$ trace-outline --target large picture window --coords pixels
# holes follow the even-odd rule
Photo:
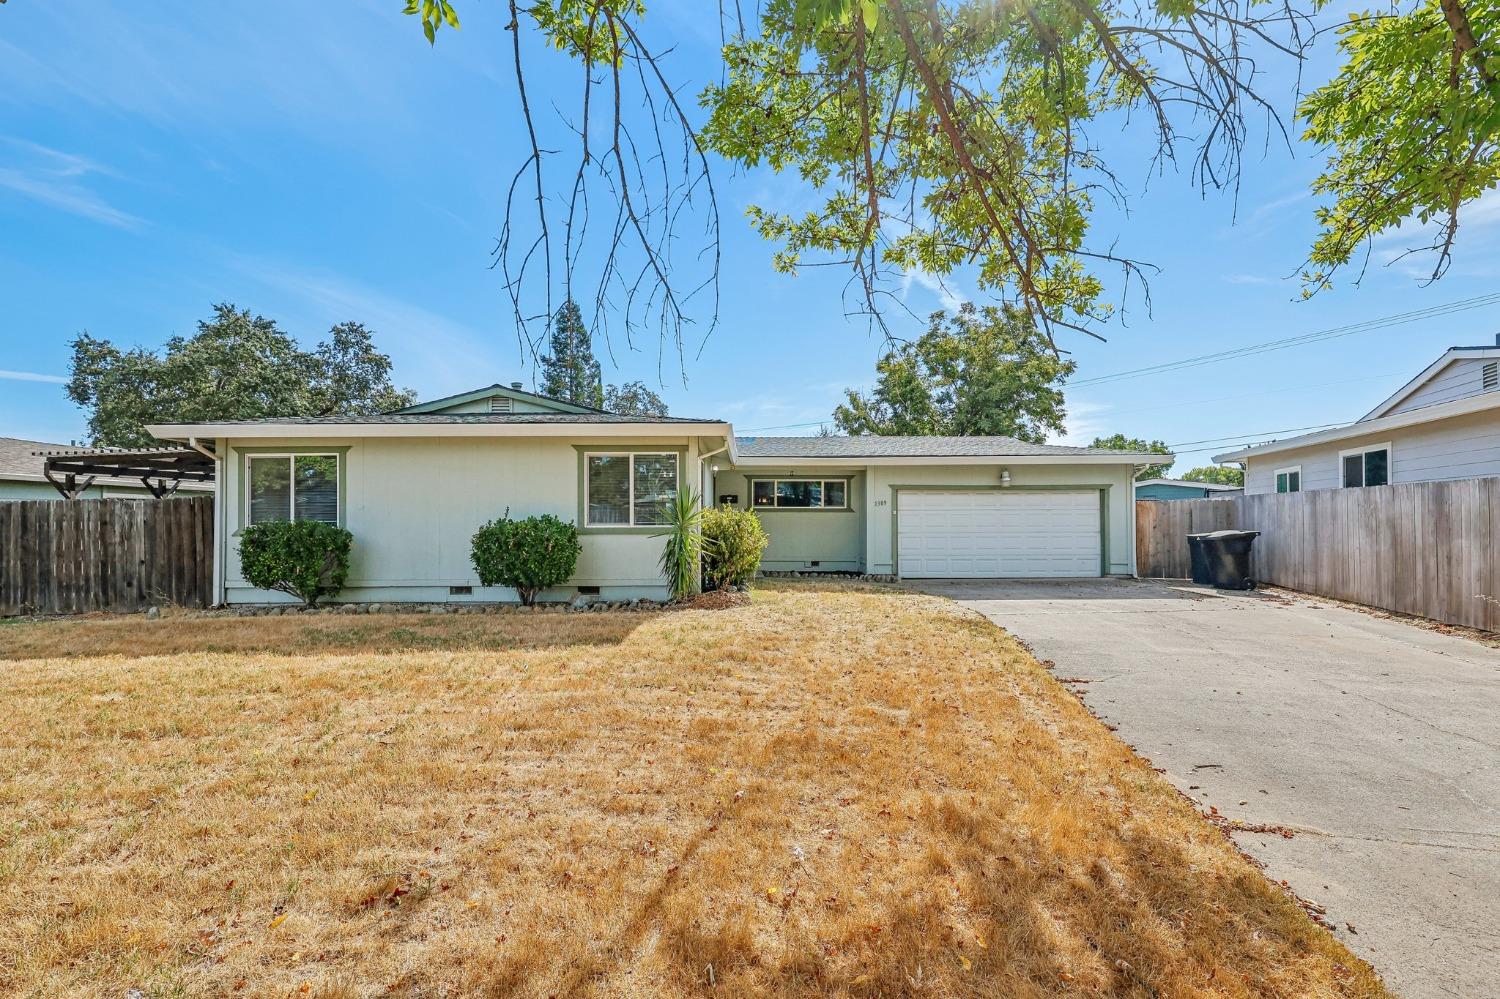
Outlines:
[[[586,527],[658,526],[666,523],[671,502],[678,489],[679,457],[674,452],[601,453],[586,455]]]
[[[1390,480],[1390,445],[1381,445],[1374,447],[1352,450],[1341,452],[1341,465],[1342,485],[1347,488],[1387,485]]]
[[[247,523],[254,524],[276,521],[309,520],[337,524],[339,515],[339,457],[335,454],[298,454],[294,455],[253,455],[247,461]]]
[[[756,508],[797,509],[848,509],[848,479],[767,479],[752,481],[752,506]]]

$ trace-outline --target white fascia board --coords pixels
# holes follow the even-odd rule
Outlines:
[[[1364,422],[1383,416],[1406,399],[1453,362],[1462,359],[1474,359],[1483,360],[1500,359],[1500,347],[1486,349],[1450,349],[1396,392],[1362,417],[1356,422]]]
[[[1261,445],[1243,448],[1212,457],[1214,462],[1240,462],[1259,457],[1360,436],[1373,435],[1386,431],[1489,410],[1500,407],[1500,392],[1492,392],[1420,408],[1391,416],[1361,421],[1328,430],[1319,431]]]
[[[977,465],[1110,465],[1126,464],[1137,466],[1160,463],[1171,460],[1171,455],[1152,454],[1148,455],[1120,452],[1107,455],[1008,455],[824,457],[740,457],[733,462],[735,467],[764,468],[813,466],[822,467],[911,466]]]
[[[1381,417],[1428,381],[1435,374],[1459,356],[1460,352],[1450,349],[1425,369],[1407,382],[1402,387],[1363,416],[1356,422],[1361,422]]]
[[[457,437],[573,438],[723,436],[731,432],[730,425],[722,423],[620,423],[598,424],[577,423],[507,424],[464,423],[456,424],[281,424],[257,424],[147,425],[146,431],[161,440],[186,441],[189,437],[247,439],[288,438],[311,439]]]

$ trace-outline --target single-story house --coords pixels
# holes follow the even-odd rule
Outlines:
[[[1399,390],[1352,424],[1235,450],[1213,457],[1216,462],[1242,464],[1245,470],[1246,495],[1334,488],[1355,488],[1400,483],[1500,476],[1500,340],[1498,336],[1495,346],[1452,347]]]
[[[1239,486],[1175,479],[1155,478],[1137,481],[1135,485],[1135,498],[1140,499],[1163,500],[1198,499],[1206,498],[1217,499],[1227,499],[1242,494],[1244,490]]]
[[[379,416],[275,419],[150,426],[151,434],[213,456],[217,466],[215,583],[218,599],[232,603],[286,599],[251,587],[241,576],[236,539],[245,526],[270,519],[307,518],[340,523],[355,535],[351,572],[341,599],[355,601],[513,601],[511,589],[481,587],[470,563],[471,536],[481,524],[508,512],[513,517],[550,513],[577,524],[583,549],[574,579],[544,600],[596,593],[605,599],[666,596],[659,564],[664,504],[682,486],[714,502],[756,511],[771,538],[762,566],[769,570],[839,571],[897,577],[1047,577],[1131,575],[1135,572],[1133,480],[1136,471],[1163,456],[1021,442],[1007,437],[736,437],[730,424],[718,420],[617,415],[532,393],[515,384],[490,386]]]
[[[5,437],[0,437],[0,500],[62,500],[65,496],[46,474],[46,456],[90,453],[108,456],[113,453],[110,449],[83,449],[68,445]],[[140,478],[99,474],[75,480],[75,485],[87,486],[77,490],[76,499],[126,498],[133,499],[151,499],[152,493]],[[208,483],[184,482],[179,487],[184,493],[205,491],[212,488]],[[60,476],[53,476],[60,483],[64,481]]]

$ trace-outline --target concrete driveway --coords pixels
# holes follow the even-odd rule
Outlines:
[[[940,581],[920,588],[968,604],[1027,643],[1060,677],[1087,680],[1076,687],[1093,710],[1194,799],[1234,819],[1292,827],[1296,836],[1236,833],[1241,845],[1299,894],[1324,906],[1341,939],[1377,967],[1394,990],[1406,996],[1500,996],[1500,652],[1469,640],[1326,604],[1263,593],[1235,594],[1148,581]]]

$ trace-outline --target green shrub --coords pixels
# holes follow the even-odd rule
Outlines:
[[[546,588],[562,584],[574,575],[581,548],[575,526],[552,515],[533,516],[520,520],[509,520],[508,511],[501,518],[485,524],[473,535],[471,560],[482,584],[486,586],[504,585],[515,588],[523,604],[531,607],[537,594]]]
[[[712,590],[748,584],[758,570],[763,552],[770,541],[758,517],[751,511],[722,506],[704,512],[701,522],[703,545],[703,572],[705,588]]]
[[[660,560],[660,567],[668,582],[673,599],[681,600],[697,592],[700,584],[702,542],[699,526],[703,511],[700,507],[698,494],[689,488],[679,489],[667,506],[666,530],[654,536],[667,538]]]
[[[316,521],[279,521],[248,526],[242,534],[238,549],[244,578],[258,588],[280,591],[298,597],[309,607],[314,606],[320,597],[336,595],[342,588],[349,572],[349,559],[353,538],[350,532],[333,524]]]

